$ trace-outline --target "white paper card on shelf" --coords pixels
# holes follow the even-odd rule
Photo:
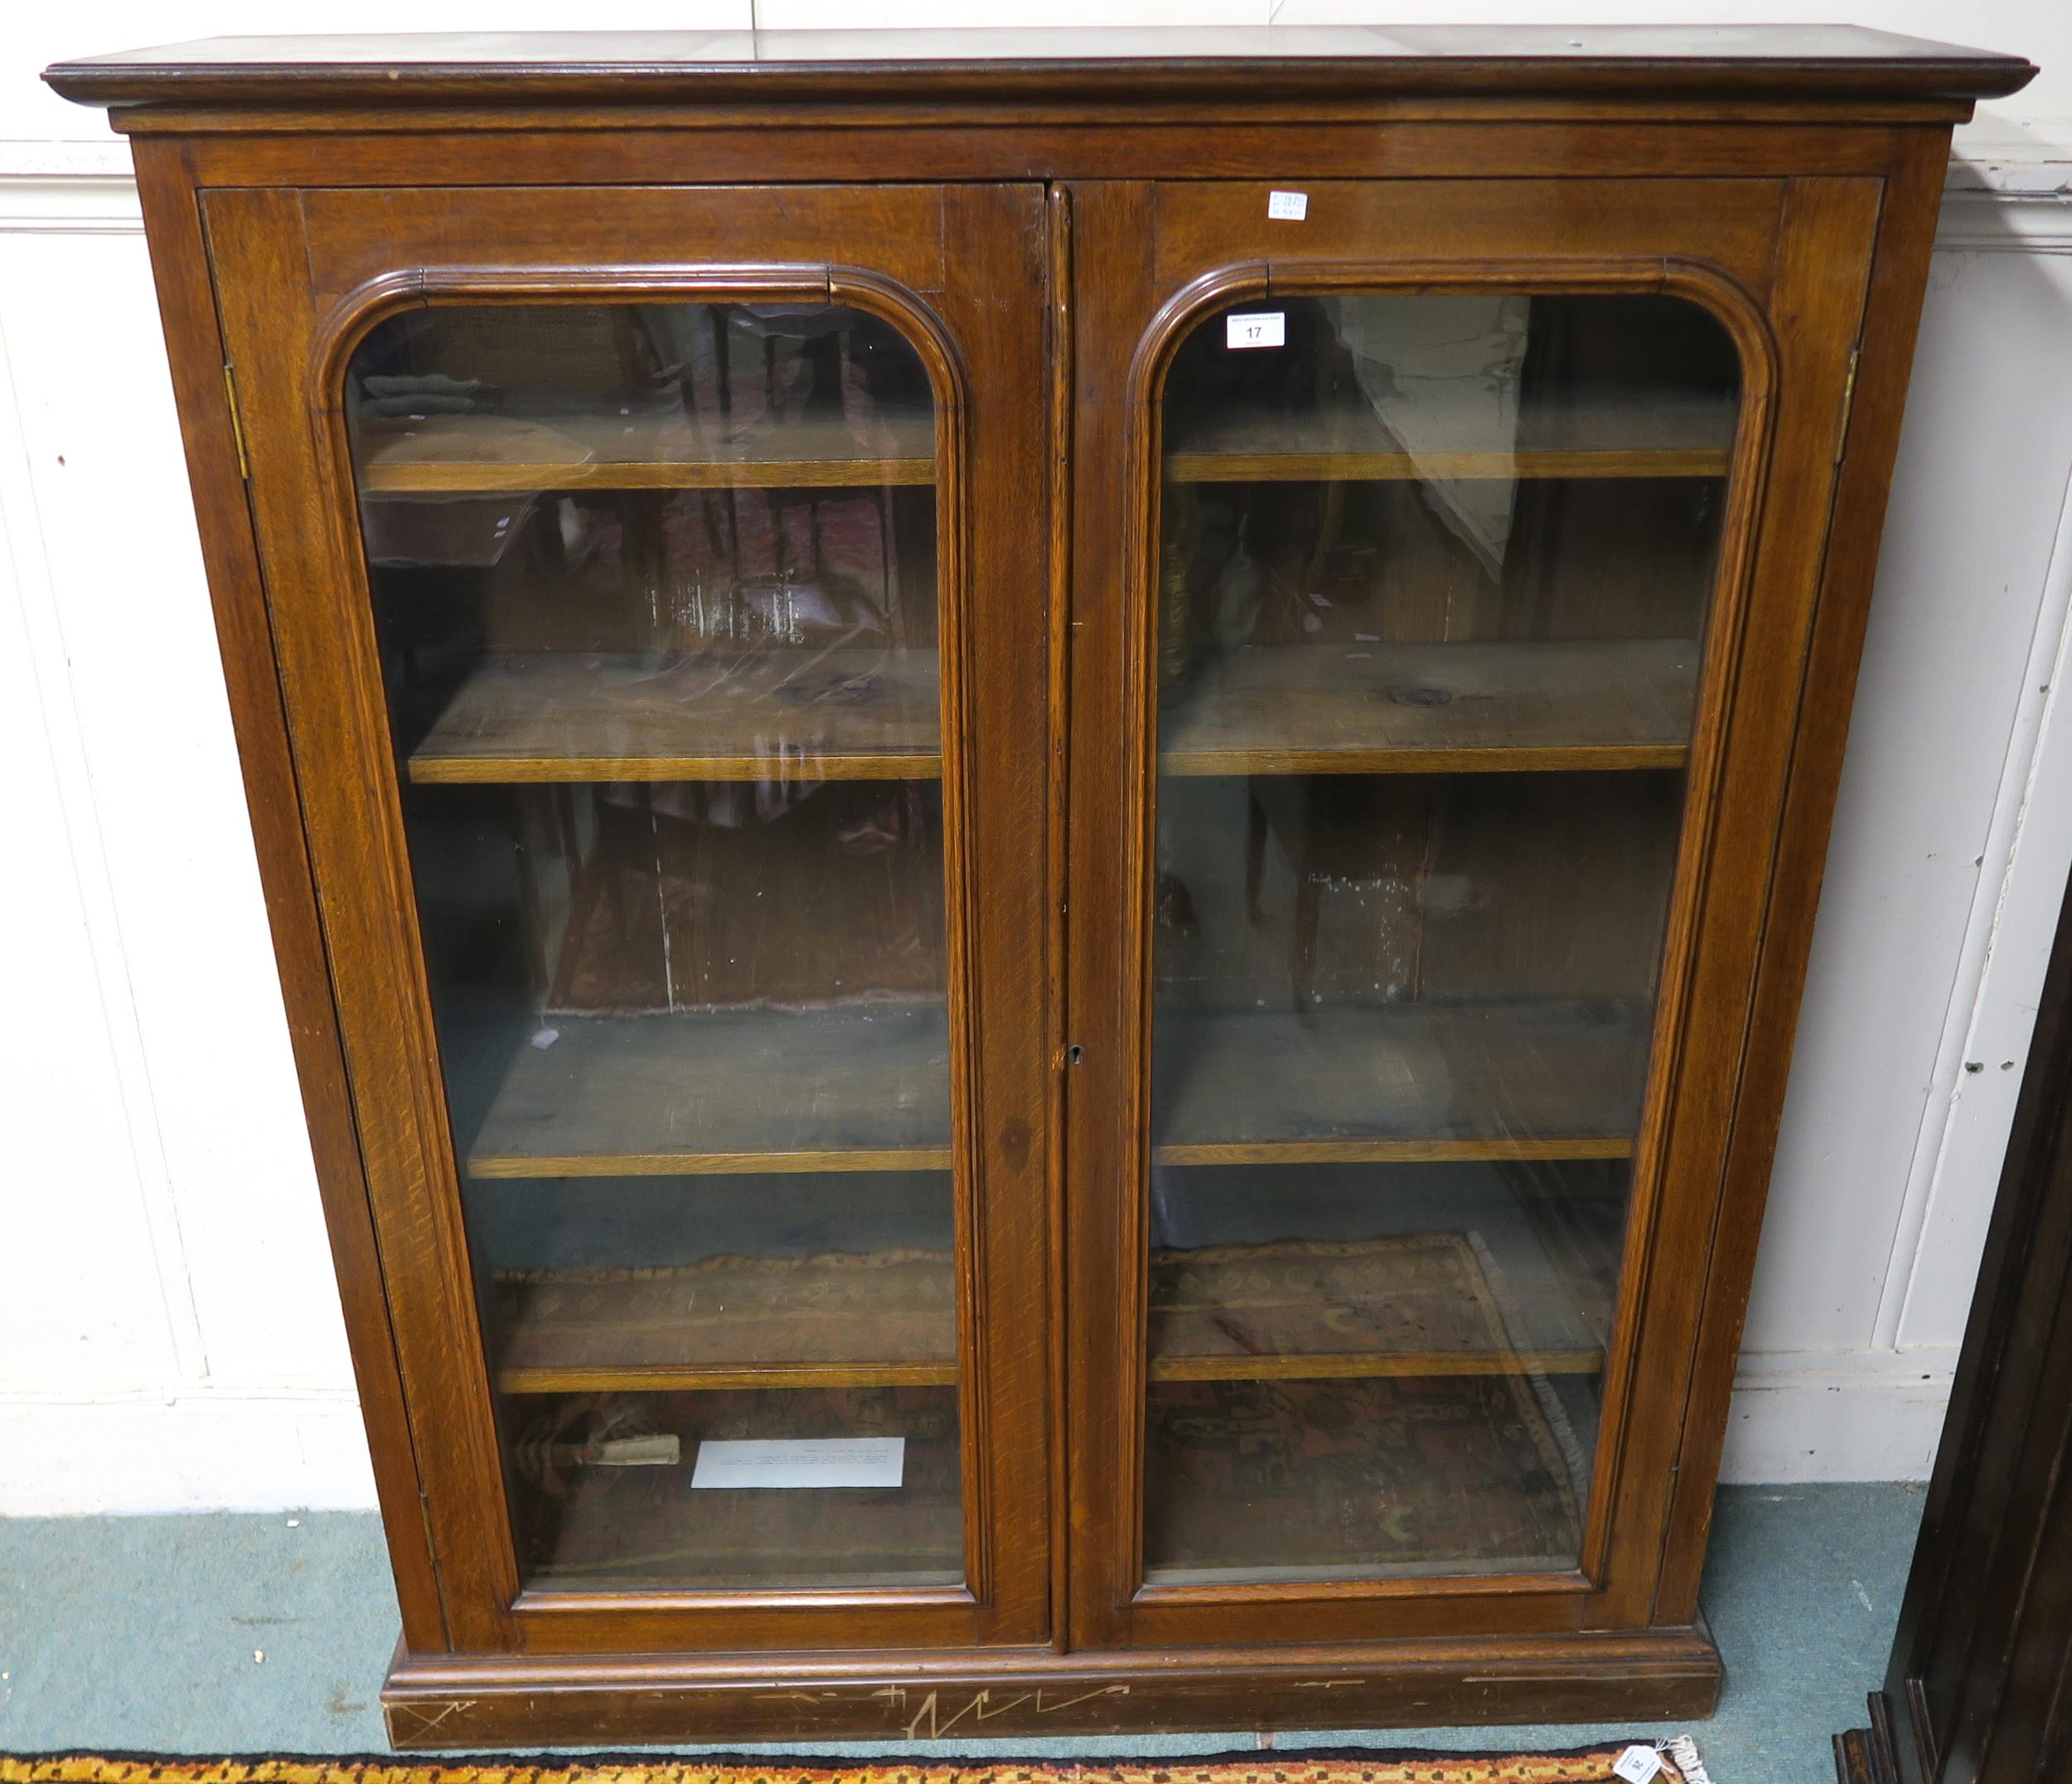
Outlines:
[[[1615,1776],[1630,1784],[1649,1784],[1663,1769],[1662,1759],[1655,1748],[1643,1745],[1634,1745],[1626,1748],[1615,1762],[1613,1770]]]
[[[1271,191],[1269,195],[1268,214],[1270,220],[1304,221],[1306,217],[1308,198],[1306,192],[1282,191]]]
[[[693,1489],[798,1489],[856,1487],[898,1487],[903,1484],[904,1437],[772,1440],[708,1440],[700,1444],[690,1485]]]
[[[1285,345],[1285,312],[1233,313],[1227,316],[1227,347],[1232,349],[1280,347]]]

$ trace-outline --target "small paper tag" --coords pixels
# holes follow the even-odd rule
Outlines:
[[[1227,347],[1231,349],[1276,348],[1285,345],[1285,312],[1242,313],[1227,316]]]
[[[1308,196],[1306,192],[1282,191],[1271,191],[1269,195],[1268,214],[1270,220],[1304,221],[1306,217]]]
[[[899,1487],[903,1479],[903,1437],[848,1439],[762,1440],[709,1440],[700,1443],[690,1484],[692,1489],[742,1489]]]
[[[1636,1744],[1627,1748],[1615,1762],[1613,1768],[1615,1775],[1629,1784],[1648,1784],[1663,1770],[1663,1762],[1658,1752],[1651,1747]]]
[[[680,1459],[680,1439],[676,1434],[670,1433],[603,1441],[598,1447],[593,1460],[600,1466],[678,1466]]]

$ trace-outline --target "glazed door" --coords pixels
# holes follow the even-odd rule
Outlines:
[[[1076,1641],[1164,1644],[1511,1633],[1692,1622],[1692,1607],[1658,1595],[1668,1511],[1828,487],[1877,211],[1877,182],[1476,182],[1101,187],[1072,192],[1081,376],[1127,403],[1079,409],[1073,677],[1071,1109]]]
[[[849,1647],[1039,1641],[1048,1630],[1044,1344],[1046,607],[1044,276],[1034,189],[234,191],[209,199],[207,221],[384,1273],[453,1640],[462,1649]]]

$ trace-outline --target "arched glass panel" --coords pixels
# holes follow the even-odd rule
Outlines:
[[[345,394],[414,889],[522,1579],[533,1590],[953,1585],[963,1563],[932,390],[916,350],[887,322],[837,303],[677,303],[438,306],[386,322],[354,354]]]
[[[1143,1554],[1147,1580],[1165,1584],[1571,1569],[1581,1557],[1699,679],[1712,602],[1739,386],[1732,343],[1706,312],[1666,297],[1368,294],[1250,302],[1207,315],[1178,347],[1162,390],[1163,484],[1157,583],[1158,773],[1153,922],[1153,1117]]]

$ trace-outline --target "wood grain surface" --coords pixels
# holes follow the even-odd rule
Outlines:
[[[1694,639],[1545,640],[1252,648],[1222,659],[1171,700],[1160,714],[1159,765],[1164,774],[1399,773],[1678,767],[1686,758],[1701,649]]]
[[[1168,1164],[1484,1158],[1606,1158],[1630,1155],[1651,1028],[1645,1004],[1493,1000],[1460,1004],[1328,1005],[1310,1011],[1160,1010],[1155,1020],[1154,1156]]]
[[[1366,405],[1307,407],[1295,413],[1225,411],[1191,424],[1169,417],[1163,474],[1176,483],[1718,478],[1728,468],[1735,419],[1732,403],[1648,392],[1584,394],[1550,411],[1515,413],[1512,427],[1501,428],[1488,406],[1450,415],[1421,408],[1414,439],[1407,440],[1374,408]]]
[[[535,418],[503,414],[440,414],[397,422],[364,421],[358,427],[360,486],[369,494],[753,488],[844,488],[928,485],[936,479],[931,418],[888,413],[875,419],[888,438],[870,448],[840,416],[806,416],[743,428],[734,436],[719,439],[681,416],[570,413]]]
[[[540,652],[488,659],[471,674],[408,759],[409,778],[421,784],[668,781],[787,782],[941,777],[940,683],[932,652],[835,649],[665,658]]]
[[[484,1178],[732,1173],[743,1171],[949,1171],[951,1164],[948,1026],[942,1009],[864,1006],[805,1012],[714,1011],[645,1016],[554,1018],[549,1045],[520,1037],[467,1154],[469,1175]]]
[[[501,1338],[496,1380],[502,1393],[523,1395],[951,1386],[956,1382],[956,1270],[949,1253],[909,1250],[797,1257],[716,1256],[687,1266],[499,1272],[494,1285]],[[1469,1297],[1442,1306],[1414,1270],[1417,1249],[1463,1246],[1458,1234],[1346,1245],[1358,1276],[1296,1268],[1279,1246],[1155,1253],[1152,1380],[1177,1382],[1352,1379],[1366,1378],[1592,1373],[1602,1365],[1601,1346],[1535,1345],[1524,1335],[1575,1316],[1508,1305],[1502,1317],[1519,1337],[1504,1342],[1484,1306]],[[1358,1344],[1347,1334],[1395,1327],[1397,1342]]]

